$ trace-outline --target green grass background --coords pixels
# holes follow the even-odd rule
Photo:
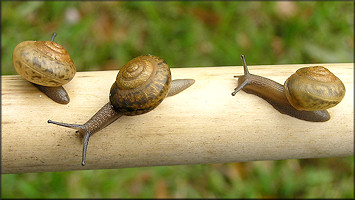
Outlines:
[[[79,71],[118,69],[131,59],[139,55],[150,54],[164,58],[171,67],[189,67],[241,65],[240,54],[245,54],[249,65],[273,64],[330,63],[353,62],[354,44],[353,29],[354,3],[341,1],[333,2],[326,1],[320,2],[199,2],[152,2],[148,1],[136,2],[76,2],[42,1],[16,2],[2,1],[1,58],[1,75],[16,74],[12,66],[12,51],[19,42],[27,40],[49,40],[53,31],[58,34],[55,41],[64,46],[71,56]],[[217,164],[169,166],[120,169],[2,175],[1,187],[1,196],[5,198],[118,198],[191,197],[280,198],[354,198],[354,164],[353,157],[339,158],[310,159]]]

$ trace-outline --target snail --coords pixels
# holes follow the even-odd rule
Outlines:
[[[264,99],[280,112],[303,120],[317,122],[323,122],[330,119],[330,115],[326,109],[330,108],[338,104],[343,98],[345,94],[345,87],[341,80],[326,68],[321,66],[305,67],[299,69],[285,81],[284,86],[270,79],[256,75],[250,74],[247,67],[244,55],[241,55],[244,69],[244,75],[236,76],[233,77],[238,78],[238,85],[232,94],[233,97],[238,91],[242,90],[248,93],[256,95]]]
[[[171,74],[170,69],[165,60],[156,56],[148,55],[134,58],[124,65],[117,75],[116,80],[110,89],[109,102],[106,104],[84,124],[80,125],[57,122],[50,120],[47,122],[54,124],[75,129],[83,138],[82,166],[85,166],[86,155],[89,137],[93,134],[104,128],[119,118],[124,115],[132,116],[146,113],[157,107],[163,100],[167,96],[175,95],[191,86],[196,81],[193,79],[181,79],[171,80]]]
[[[76,68],[68,53],[60,44],[53,42],[56,35],[54,32],[50,41],[25,41],[18,44],[14,49],[12,57],[14,67],[18,74],[30,82],[54,101],[61,104],[67,104],[70,100],[69,96],[62,86],[71,80],[74,76],[76,72]]]

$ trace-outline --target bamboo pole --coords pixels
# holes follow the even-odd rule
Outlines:
[[[2,143],[1,148],[2,174],[19,173],[120,168],[131,167],[236,162],[266,160],[295,159],[350,156],[354,154],[353,143],[353,109],[353,63],[342,64],[322,64],[339,77],[345,84],[346,94],[342,102],[329,110],[331,117],[329,121],[321,123],[303,121],[280,113],[265,101],[258,97],[241,91],[234,97],[230,95],[238,82],[232,76],[243,74],[242,66],[193,68],[172,68],[172,79],[185,78],[192,78],[196,80],[195,84],[182,93],[165,99],[154,111],[138,116],[124,116],[91,137],[88,149],[86,167],[81,166],[82,140],[72,129],[57,126],[47,123],[48,119],[72,123],[84,123],[108,101],[108,94],[111,86],[116,77],[117,71],[78,72],[73,80],[64,86],[70,95],[71,102],[65,106],[55,103],[18,75],[2,76]],[[251,73],[265,76],[281,83],[298,68],[308,65],[261,65],[248,67]]]

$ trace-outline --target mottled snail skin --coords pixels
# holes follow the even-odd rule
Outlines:
[[[280,112],[303,120],[315,122],[322,122],[326,121],[330,119],[329,113],[325,109],[330,108],[325,106],[320,107],[318,104],[321,101],[314,101],[314,103],[319,110],[315,110],[312,108],[305,108],[309,110],[299,110],[292,106],[289,101],[286,95],[287,93],[285,88],[289,86],[288,82],[293,81],[297,81],[293,78],[287,81],[285,86],[267,78],[256,75],[250,74],[247,67],[243,54],[241,57],[243,62],[244,71],[244,75],[234,77],[238,77],[238,86],[232,94],[234,96],[240,89],[248,93],[256,95],[262,98],[268,102],[276,109]],[[338,89],[334,90],[330,89],[334,92],[328,92],[327,97],[333,99],[339,97],[331,97],[334,96],[338,96],[338,93],[342,96],[338,102],[338,104],[345,95],[335,91],[342,91],[343,83],[339,84],[336,82]],[[317,82],[312,82],[312,87],[310,85],[302,86],[298,86],[294,88],[307,88],[307,89],[317,87],[313,85],[320,84]],[[307,98],[306,100],[307,104],[313,106]],[[317,98],[324,99],[324,95]],[[320,103],[323,105],[330,104],[328,103]],[[298,92],[302,89],[294,89]],[[332,82],[330,87],[333,87],[333,82]],[[345,86],[343,91],[345,94]],[[335,104],[329,103],[333,106]],[[325,79],[324,77],[321,79]]]
[[[58,125],[75,129],[83,138],[83,144],[82,165],[85,166],[86,155],[88,143],[90,136],[104,128],[119,118],[124,115],[137,115],[147,113],[159,105],[165,97],[177,94],[194,84],[195,80],[191,79],[183,79],[171,80],[171,76],[169,67],[165,61],[158,57],[149,55],[147,56],[140,56],[128,62],[119,72],[116,79],[111,88],[110,95],[110,102],[106,104],[93,116],[83,125],[62,123],[48,120],[48,123],[52,123]],[[155,67],[157,69],[147,69],[152,74],[146,73],[145,69],[139,70],[143,67]],[[140,80],[130,80],[131,78],[138,76]],[[148,105],[143,105],[146,101]],[[149,93],[143,92],[148,91]]]
[[[69,96],[62,86],[71,80],[74,76],[76,72],[76,68],[72,60],[67,52],[60,44],[53,42],[54,38],[56,34],[54,33],[51,41],[25,41],[18,44],[14,49],[12,58],[14,67],[21,76],[32,83],[49,97],[53,99],[56,102],[63,104],[69,103]]]

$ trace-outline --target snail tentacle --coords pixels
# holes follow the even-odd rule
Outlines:
[[[86,156],[87,149],[90,136],[90,134],[89,133],[85,134],[85,135],[83,139],[83,145],[82,160],[81,165],[84,166],[85,166]]]
[[[233,76],[235,77],[233,78],[237,78],[244,77],[244,81],[240,84],[234,89],[234,92],[232,92],[232,96],[235,96],[237,92],[238,92],[246,86],[249,82],[249,78],[251,74],[250,73],[247,66],[244,55],[241,55],[241,58],[243,63],[244,75]]]
[[[88,130],[86,125],[75,124],[71,124],[59,122],[54,121],[50,120],[48,120],[48,123],[56,124],[57,125],[74,129],[78,130],[76,132],[76,133],[80,133],[83,137],[83,143],[82,160],[82,166],[85,166],[86,155],[89,139],[91,134],[89,130]]]
[[[80,132],[78,131],[81,130],[86,129],[83,127],[85,127],[84,125],[76,124],[72,124],[60,122],[49,120],[46,122],[53,124],[54,124],[65,127],[71,128],[77,130],[79,130],[76,132]]]
[[[122,116],[122,114],[115,111],[110,103],[107,103],[94,115],[84,124],[74,124],[58,122],[50,120],[48,120],[48,123],[54,124],[65,127],[71,128],[77,130],[76,132],[83,136],[83,150],[82,163],[83,167],[85,164],[86,154],[88,145],[89,137],[98,131],[104,128]]]
[[[88,143],[90,135],[90,131],[88,131],[87,127],[84,123],[84,125],[76,124],[71,124],[59,122],[54,121],[50,120],[48,120],[48,123],[50,123],[65,127],[71,128],[77,130],[76,133],[81,133],[79,134],[83,135],[83,144],[82,161],[82,166],[86,165],[85,164],[86,155]]]
[[[233,90],[235,91],[231,93],[233,97],[234,96],[235,96],[237,92],[238,92],[246,86],[249,82],[249,80],[247,76],[244,81]]]
[[[53,42],[55,37],[56,37],[57,34],[54,32],[52,36],[50,41]]]

